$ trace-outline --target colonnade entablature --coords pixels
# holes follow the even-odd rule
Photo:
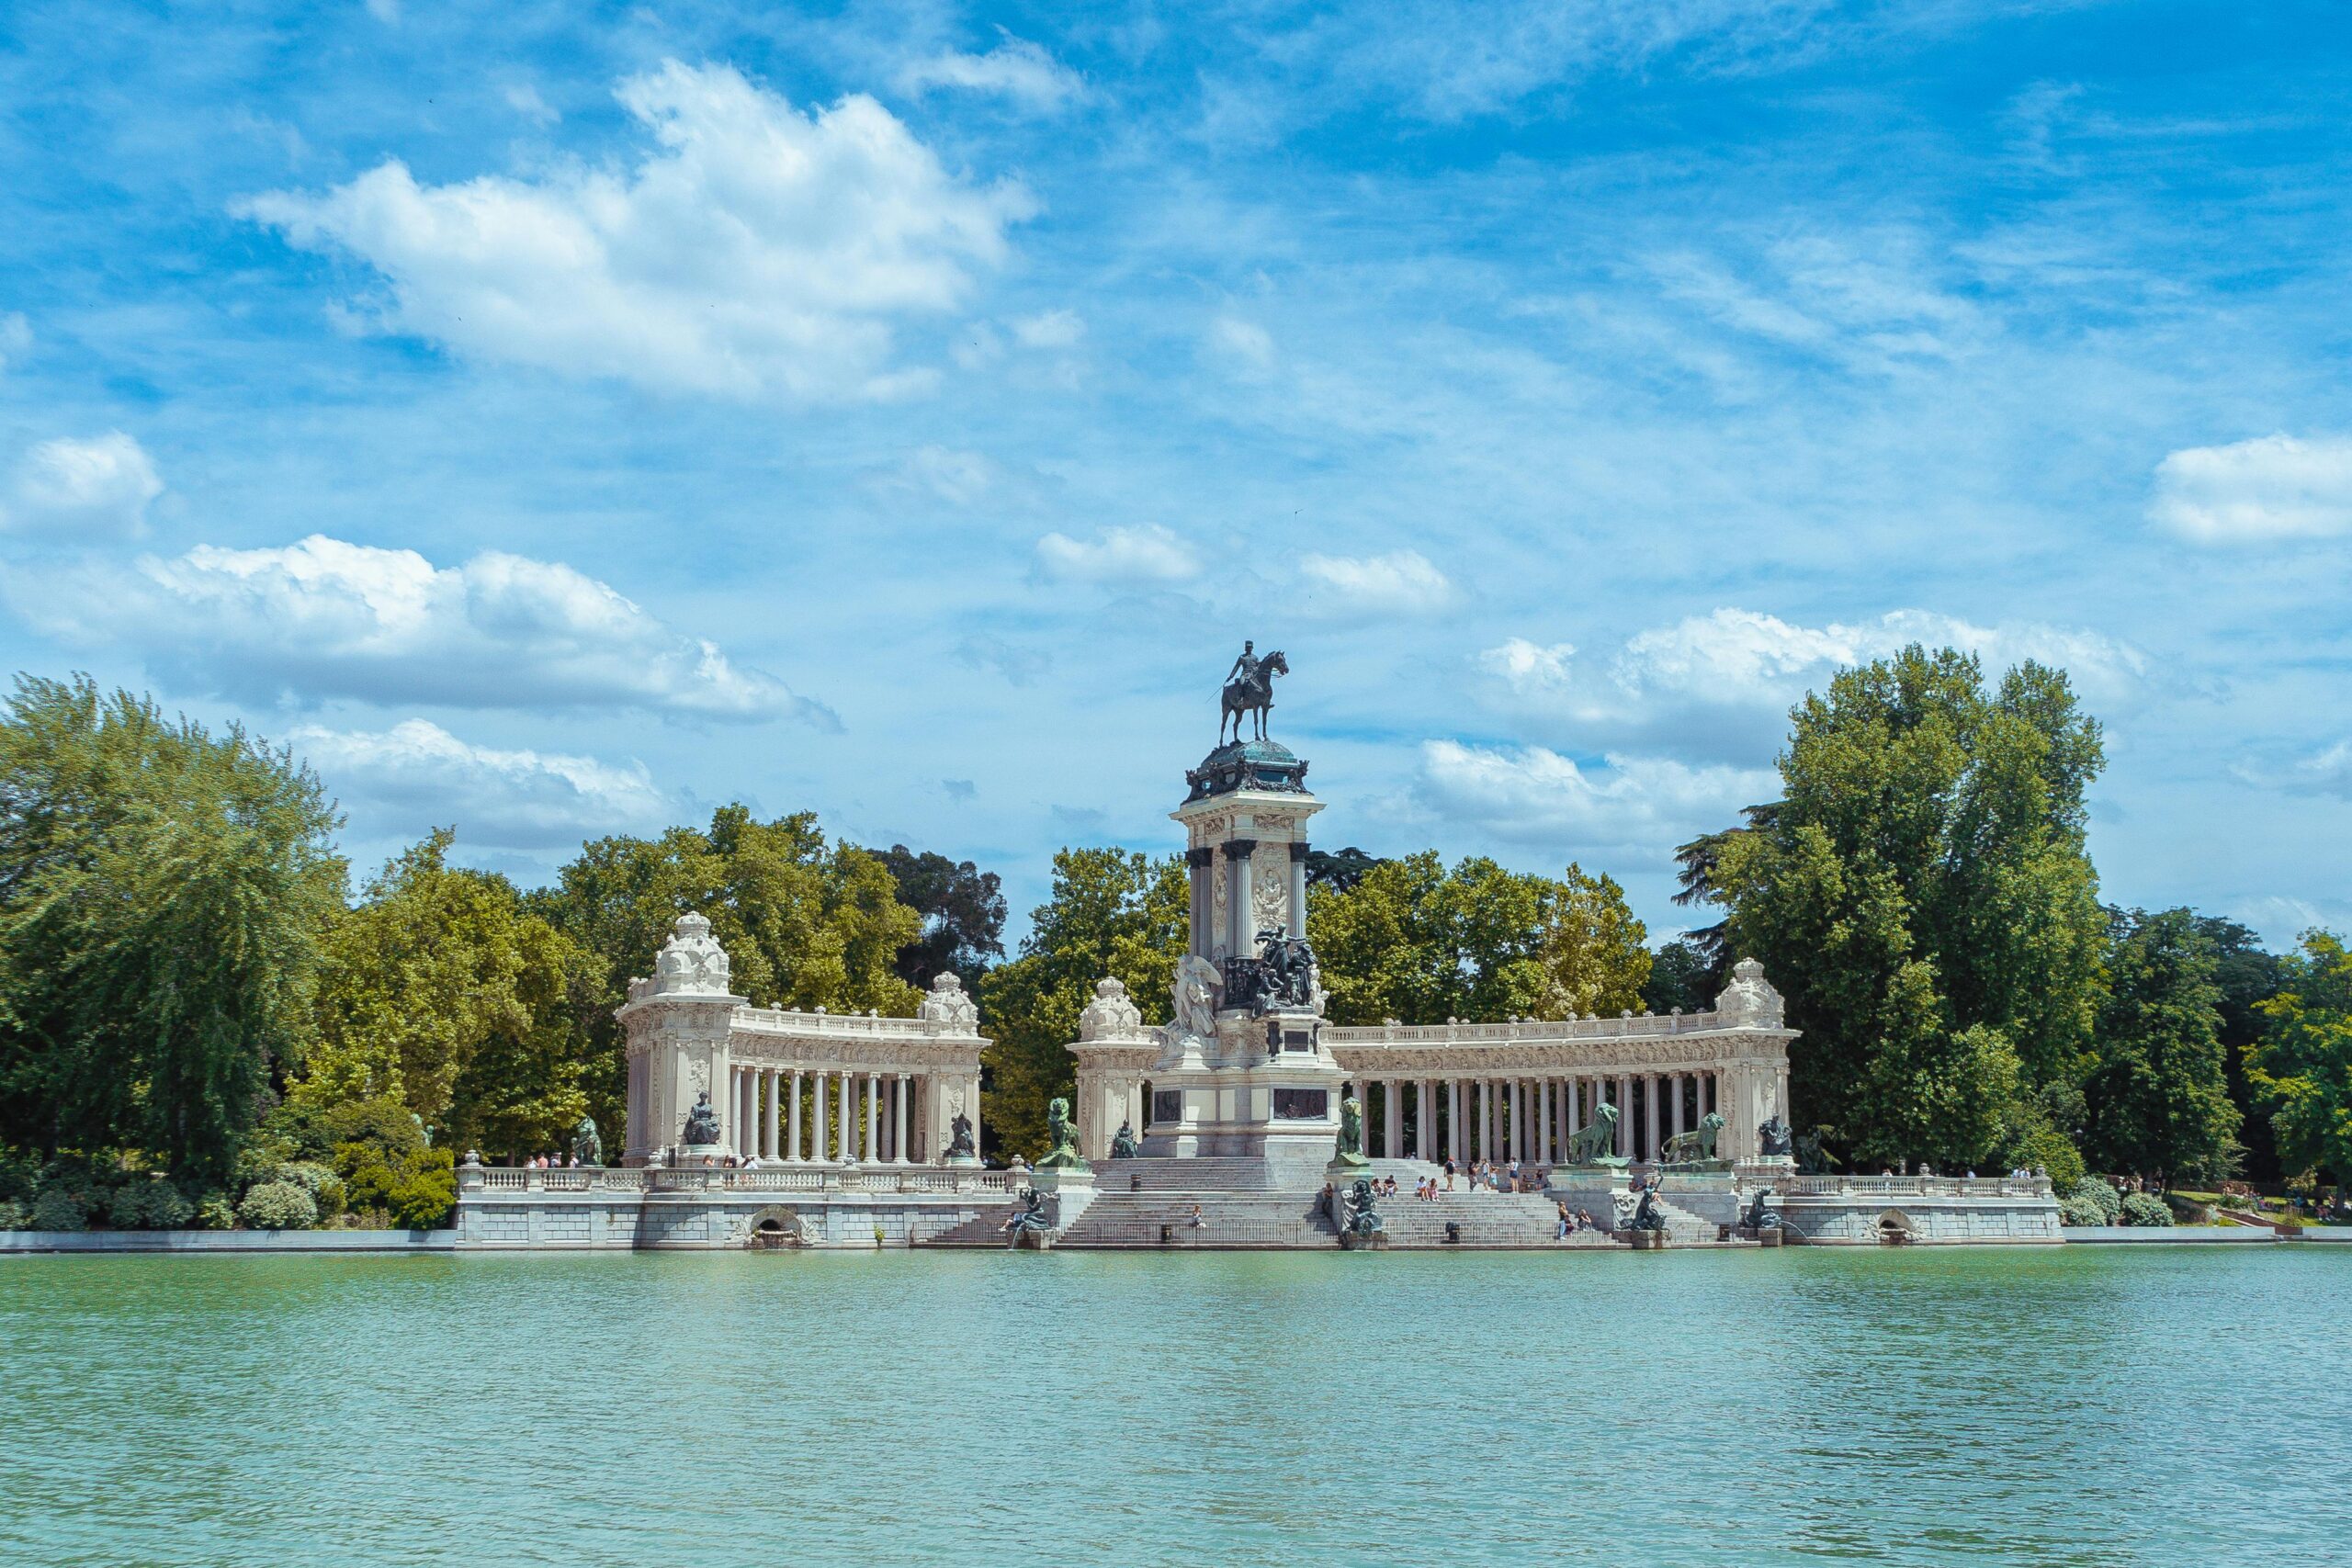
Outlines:
[[[951,1144],[976,1152],[979,1136],[979,1054],[989,1043],[978,1033],[978,1010],[953,972],[937,976],[914,1018],[760,1008],[730,991],[729,960],[704,917],[690,912],[678,919],[650,977],[630,980],[628,1000],[616,1013],[628,1039],[627,1165],[681,1158],[689,1117],[707,1097],[715,1134],[700,1156],[773,1165],[911,1166],[948,1162]]]

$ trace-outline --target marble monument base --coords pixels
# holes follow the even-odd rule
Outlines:
[[[1044,1211],[1056,1234],[1068,1228],[1091,1205],[1097,1194],[1093,1171],[1087,1167],[1037,1168],[1029,1173],[1028,1185],[1045,1197]]]

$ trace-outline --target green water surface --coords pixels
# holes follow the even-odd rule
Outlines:
[[[2352,1247],[1576,1255],[734,1254],[425,1258],[82,1257],[0,1258],[0,1564],[898,1564],[1770,1563],[2338,1564],[2352,1562]]]

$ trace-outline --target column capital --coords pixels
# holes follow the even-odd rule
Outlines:
[[[1253,854],[1258,846],[1257,840],[1236,838],[1226,841],[1220,848],[1227,860],[1243,860]]]
[[[1288,846],[1289,858],[1294,862],[1305,862],[1310,855],[1310,845],[1306,840],[1294,840]]]
[[[1185,855],[1186,863],[1192,867],[1204,867],[1212,863],[1214,857],[1214,850],[1207,846],[1196,846],[1186,849]]]

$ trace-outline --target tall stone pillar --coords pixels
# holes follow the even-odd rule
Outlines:
[[[780,1158],[781,1105],[781,1072],[776,1069],[766,1069],[765,1074],[765,1110],[764,1134],[762,1154],[763,1159],[772,1161]]]
[[[839,1075],[838,1141],[842,1164],[856,1164],[858,1159],[856,1124],[854,1111],[854,1075],[845,1072]]]
[[[1538,1121],[1534,1157],[1539,1166],[1552,1163],[1554,1083],[1549,1079],[1539,1082],[1536,1107]]]
[[[1684,1093],[1686,1078],[1680,1072],[1670,1076],[1671,1134],[1679,1135],[1685,1132]]]
[[[910,1163],[907,1154],[908,1141],[908,1107],[909,1079],[905,1074],[893,1075],[893,1156],[897,1164],[905,1165]]]
[[[1214,942],[1210,925],[1212,903],[1211,892],[1214,851],[1206,846],[1194,846],[1186,851],[1186,860],[1191,899],[1189,952],[1205,956],[1213,950]]]
[[[865,1127],[863,1150],[865,1159],[870,1162],[879,1162],[881,1156],[879,1138],[881,1102],[881,1075],[868,1072],[865,1084]]]
[[[803,1158],[801,1099],[803,1089],[803,1073],[796,1067],[790,1074],[790,1095],[787,1115],[786,1139],[788,1146],[787,1160],[796,1163]]]
[[[1633,1080],[1631,1075],[1620,1074],[1616,1085],[1620,1116],[1617,1130],[1617,1153],[1621,1157],[1633,1158],[1634,1152],[1634,1129]]]
[[[1459,1077],[1450,1077],[1445,1080],[1447,1109],[1445,1120],[1445,1141],[1446,1157],[1453,1159],[1458,1164],[1464,1158],[1462,1135],[1464,1102],[1462,1081]]]
[[[1224,843],[1229,893],[1227,950],[1229,953],[1245,957],[1257,952],[1252,927],[1252,859],[1257,844],[1256,840],[1234,839]]]
[[[1306,841],[1293,841],[1288,847],[1290,892],[1286,925],[1288,937],[1303,940],[1306,933],[1307,886],[1307,861],[1309,847]]]

